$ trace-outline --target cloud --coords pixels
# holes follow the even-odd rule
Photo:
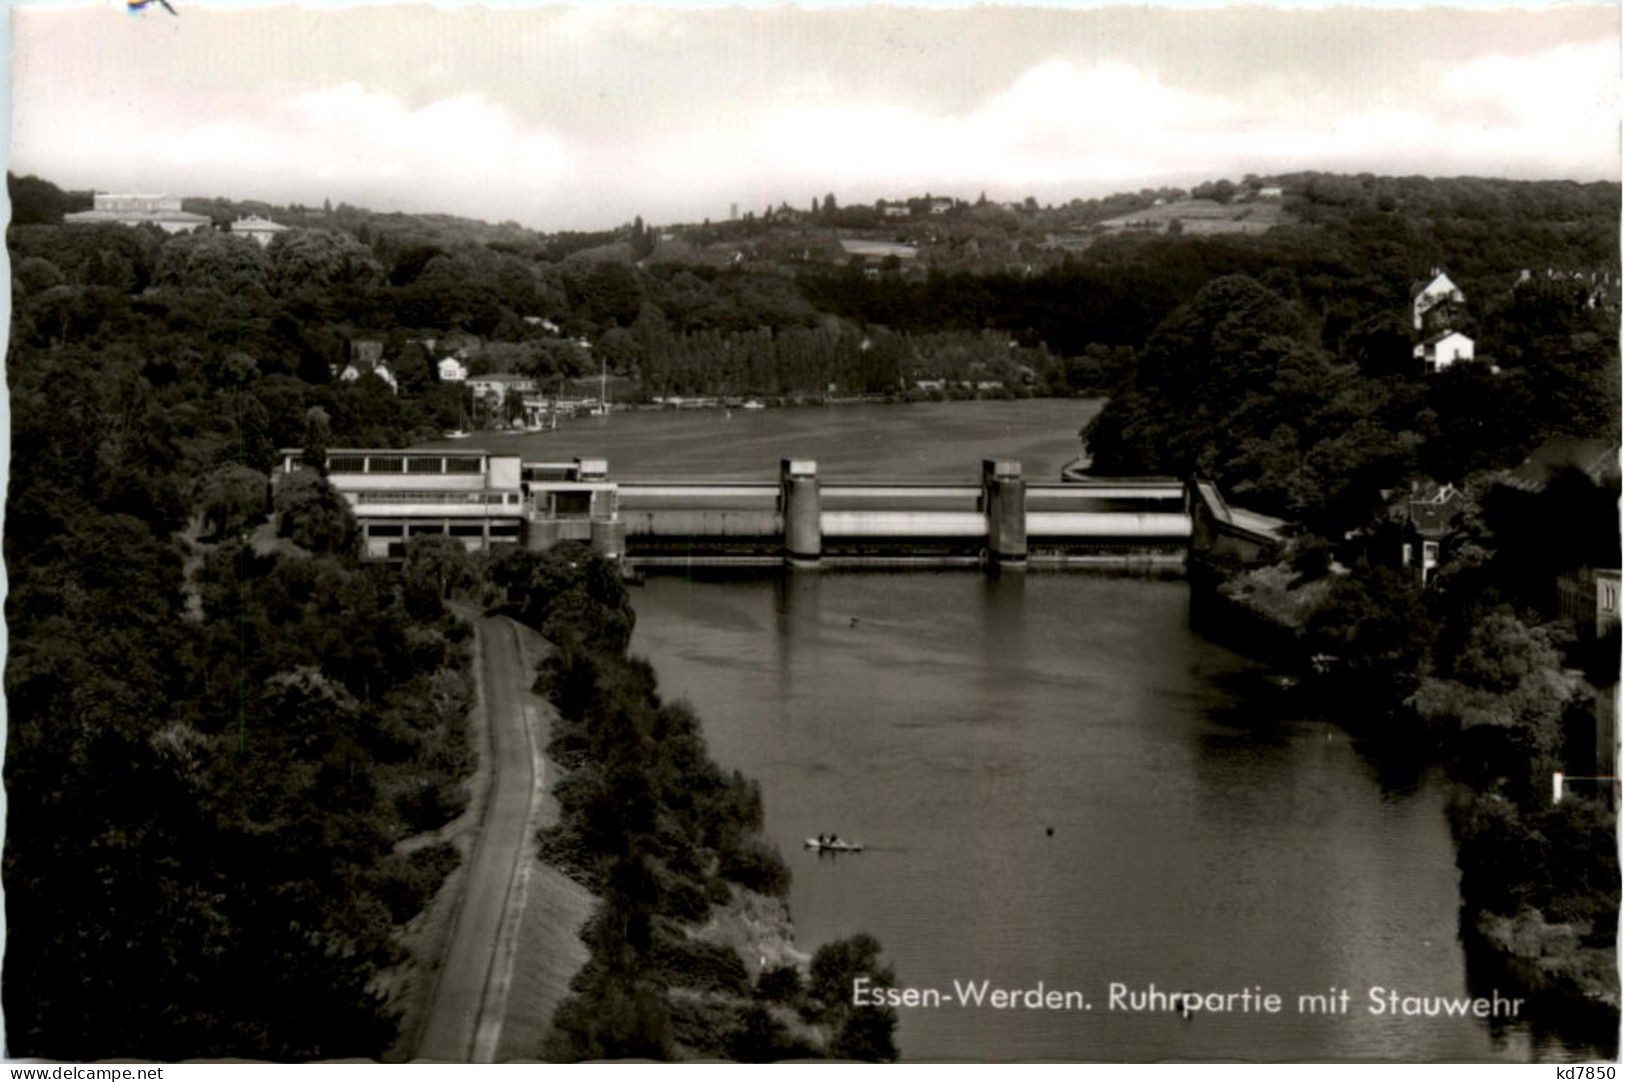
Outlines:
[[[474,92],[412,108],[392,95],[348,83],[264,102],[247,116],[211,120],[177,132],[153,145],[152,154],[184,167],[227,167],[247,175],[292,167],[318,181],[341,182],[347,187],[379,188],[397,195],[434,186],[461,189],[494,185],[499,189],[556,183],[571,171],[570,154],[564,143],[544,130],[519,125],[507,111]]]
[[[440,210],[560,229],[719,216],[731,202],[758,207],[835,192],[844,203],[921,193],[1064,199],[1156,184],[1305,169],[1592,179],[1618,177],[1618,29],[1585,10],[1513,15],[1232,12],[1177,17],[1117,9],[1095,15],[1002,11],[950,14],[865,9],[819,17],[790,8],[744,14],[573,7],[526,14],[411,12],[219,15],[169,22],[34,12],[20,19],[13,149],[15,165],[74,187],[136,187],[307,203],[329,198],[389,209]],[[391,47],[356,50],[355,41],[376,39]]]
[[[1402,106],[1366,107],[1355,101],[1338,108],[1286,93],[1249,94],[1245,86],[1207,93],[1172,87],[1149,70],[1122,62],[1079,64],[1055,58],[1025,71],[1009,88],[958,115],[940,115],[882,103],[766,108],[755,122],[750,158],[770,172],[820,177],[826,184],[880,191],[915,190],[925,182],[1016,194],[1027,188],[1129,184],[1151,179],[1313,169],[1618,176],[1618,57],[1612,42],[1555,48],[1529,57],[1485,56],[1457,68],[1441,67],[1430,87]]]
[[[473,92],[413,106],[388,93],[346,83],[296,93],[235,96],[206,103],[207,116],[196,116],[198,108],[142,109],[138,121],[116,103],[80,120],[76,145],[93,148],[96,159],[118,164],[104,186],[120,181],[150,188],[154,177],[187,178],[167,185],[198,195],[200,179],[218,192],[310,201],[327,194],[348,199],[370,198],[387,204],[487,214],[498,204],[520,205],[533,212],[545,192],[573,174],[572,153],[562,140],[537,126],[520,124],[510,111]],[[39,144],[56,141],[57,111],[45,106],[19,119],[17,142],[24,158]]]

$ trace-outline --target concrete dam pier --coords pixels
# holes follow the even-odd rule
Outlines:
[[[824,480],[813,460],[787,458],[780,461],[777,481],[700,482],[614,479],[601,458],[543,462],[478,450],[331,450],[326,457],[327,480],[345,496],[363,529],[365,557],[400,560],[410,537],[436,534],[456,537],[472,550],[513,543],[540,551],[573,540],[632,567],[988,567],[993,568],[1182,567],[1192,538],[1192,510],[1186,484],[1169,478],[1029,481],[1016,460],[985,459],[976,484]],[[308,467],[301,452],[288,450],[272,483]]]
[[[783,459],[777,481],[727,483],[620,481],[597,503],[618,522],[624,560],[637,567],[737,566],[846,567],[1182,566],[1192,529],[1182,483],[1164,479],[1029,484],[1016,461],[985,459],[977,484],[853,482],[823,480],[812,460]],[[550,514],[548,481],[528,482],[538,518]]]

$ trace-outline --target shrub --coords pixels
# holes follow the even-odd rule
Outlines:
[[[421,848],[408,855],[392,854],[381,864],[378,875],[378,894],[388,908],[392,920],[399,925],[424,910],[447,876],[461,861],[455,847],[445,842]]]
[[[259,521],[266,512],[267,477],[259,472],[235,463],[227,463],[217,468],[204,479],[199,490],[198,501],[204,527],[209,536],[218,538],[238,535]]]
[[[318,554],[355,555],[359,541],[359,527],[344,498],[323,478],[313,471],[305,470],[285,477],[278,487],[274,503],[279,519],[278,534],[301,547]]]
[[[767,1001],[792,1005],[801,997],[803,989],[799,970],[794,965],[782,965],[763,969],[758,976],[755,989],[757,998]]]
[[[776,849],[758,837],[750,837],[724,852],[719,873],[725,878],[757,892],[782,898],[789,892],[790,872],[788,866]]]
[[[750,980],[743,962],[735,950],[726,945],[687,938],[679,934],[658,936],[648,961],[652,979],[668,985],[739,996],[748,996],[751,990]]]

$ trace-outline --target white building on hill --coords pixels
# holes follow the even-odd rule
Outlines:
[[[133,226],[152,224],[169,233],[186,232],[212,224],[210,217],[181,210],[181,197],[163,195],[128,193],[98,193],[93,195],[93,210],[64,214],[63,223],[76,225],[117,224]]]
[[[1474,357],[1474,340],[1455,330],[1445,330],[1428,337],[1414,347],[1413,355],[1422,362],[1429,373],[1438,373],[1458,362],[1472,361]]]
[[[1434,316],[1444,314],[1450,306],[1465,303],[1465,296],[1458,286],[1439,268],[1434,268],[1431,279],[1412,290],[1413,328],[1422,331]]]
[[[277,234],[287,231],[288,227],[259,215],[250,215],[235,220],[231,226],[231,232],[249,237],[259,243],[262,247],[268,246]]]

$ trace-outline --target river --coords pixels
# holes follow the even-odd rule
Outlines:
[[[697,707],[715,758],[762,781],[768,832],[793,867],[791,910],[804,948],[864,930],[878,936],[902,986],[953,990],[954,981],[1083,992],[1088,1012],[947,1007],[900,1009],[899,1046],[908,1060],[1540,1060],[1595,1056],[1596,1050],[1514,1023],[1369,1014],[1372,986],[1412,995],[1464,996],[1470,981],[1458,930],[1457,875],[1437,777],[1384,775],[1336,726],[1287,714],[1257,665],[1189,631],[1184,581],[1077,573],[1025,573],[990,579],[973,572],[837,573],[827,571],[696,579],[656,574],[632,594],[638,618],[633,650],[651,659],[666,692]],[[1078,450],[1076,431],[1096,405],[1050,401],[613,417],[523,439],[610,458],[613,474],[646,477],[771,476],[781,453],[817,458],[826,476],[971,479],[983,454],[1021,458],[1029,476],[1052,477]],[[1112,981],[1136,990],[1259,991],[1283,996],[1282,1013],[1138,1014],[1109,1010]],[[801,840],[830,831],[868,843],[863,854],[818,857]],[[1299,1014],[1298,995],[1349,989],[1347,1014]]]
[[[1019,460],[1027,477],[1051,482],[1080,451],[1079,429],[1099,411],[1098,400],[1033,399],[979,402],[850,405],[759,410],[636,411],[567,420],[556,430],[532,434],[477,433],[460,444],[542,460],[568,460],[575,457],[607,458],[612,476],[621,479],[774,479],[781,457],[815,458],[822,475],[839,479],[976,481],[984,456]]]

